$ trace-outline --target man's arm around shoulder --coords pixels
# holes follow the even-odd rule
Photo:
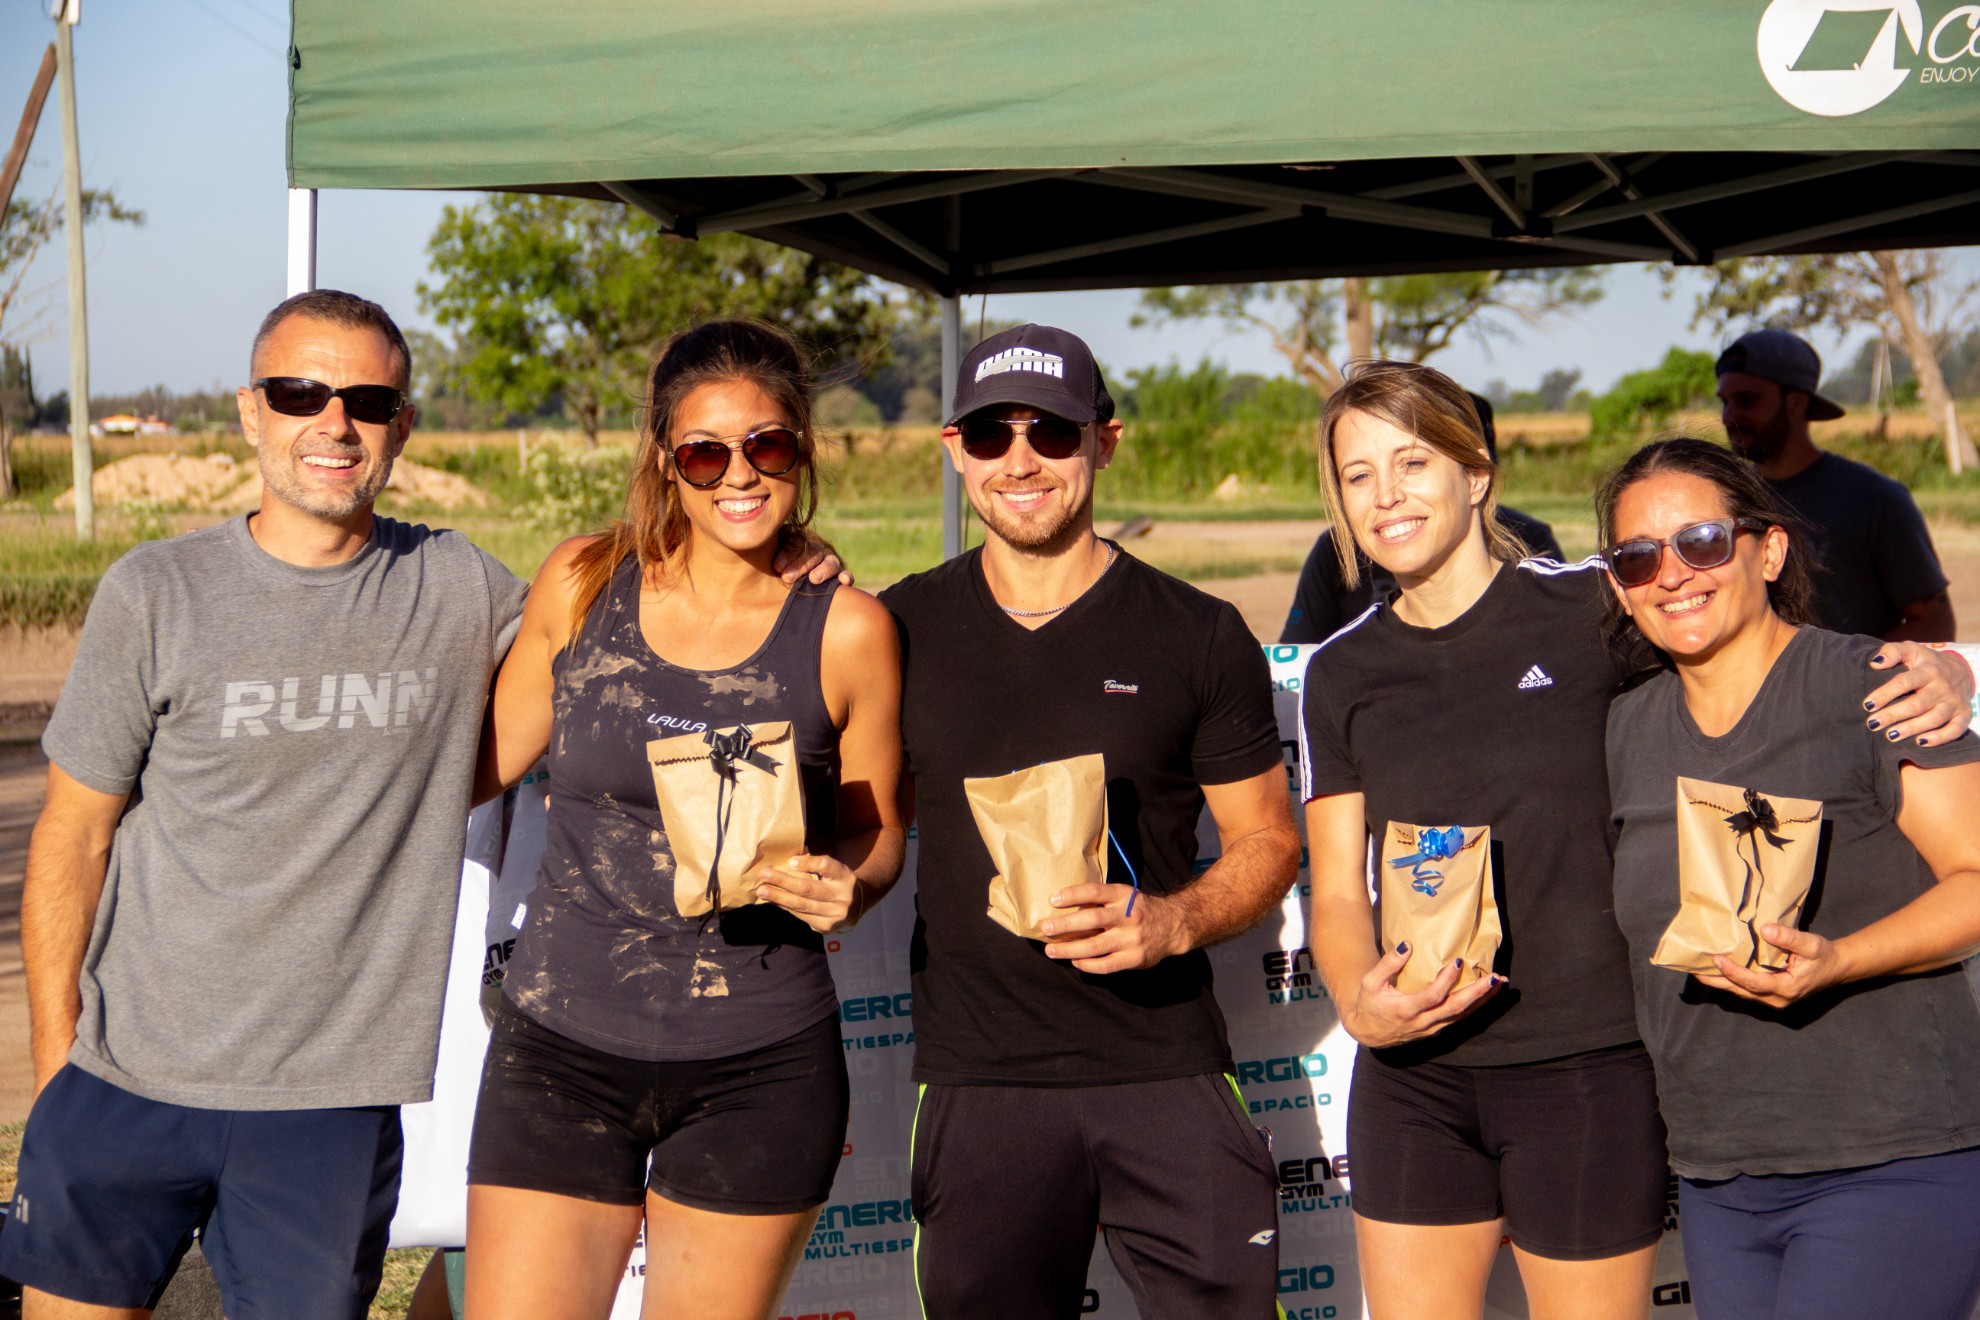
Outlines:
[[[1277,765],[1255,776],[1230,783],[1203,786],[1206,803],[1219,830],[1223,855],[1193,882],[1167,897],[1141,893],[1119,884],[1074,886],[1052,897],[1053,904],[1070,911],[1045,923],[1047,955],[1091,973],[1108,973],[1152,966],[1162,959],[1226,940],[1255,924],[1279,904],[1296,878],[1300,844],[1292,817],[1284,767]]]
[[[128,796],[90,789],[50,762],[46,800],[30,839],[21,904],[21,937],[29,1003],[35,1096],[62,1066],[75,1039],[80,1008],[79,977],[95,919],[114,835]]]

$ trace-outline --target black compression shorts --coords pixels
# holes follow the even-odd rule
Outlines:
[[[1348,1139],[1354,1212],[1381,1222],[1431,1226],[1477,1223],[1502,1218],[1514,1244],[1536,1256],[1567,1261],[1608,1258],[1654,1244],[1663,1232],[1670,1177],[1651,1061],[1640,1045],[1634,1043],[1550,1060],[1492,1067],[1466,1067],[1427,1062],[1395,1068],[1364,1048],[1357,1053],[1350,1100]]]
[[[843,1149],[850,1098],[837,1015],[778,1043],[745,1054],[706,1060],[648,1063],[598,1051],[537,1024],[504,1003],[490,1041],[471,1138],[468,1182],[548,1192],[613,1204],[640,1204],[646,1188],[667,1201],[725,1214],[785,1214],[810,1209],[827,1200]]]
[[[1097,1226],[1142,1315],[1172,1320],[1269,1320],[1277,1314],[1277,1180],[1265,1137],[1253,1126],[1227,1076],[1212,1073],[1156,1082],[1070,1087],[925,1085],[919,1102],[913,1136],[912,1199],[917,1221],[915,1256],[919,1294],[927,1320],[1077,1320]]]

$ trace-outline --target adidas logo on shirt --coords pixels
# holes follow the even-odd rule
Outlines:
[[[1537,664],[1530,667],[1517,685],[1519,690],[1534,689],[1553,685],[1553,679]]]

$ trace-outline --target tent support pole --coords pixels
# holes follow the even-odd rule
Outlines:
[[[955,401],[957,378],[962,354],[961,335],[961,293],[948,293],[941,298],[941,322],[942,420],[946,422]],[[960,555],[964,550],[963,492],[960,474],[954,471],[944,451],[940,457],[942,508],[942,555],[945,560]]]
[[[316,289],[317,223],[317,190],[290,188],[288,197],[287,297]]]

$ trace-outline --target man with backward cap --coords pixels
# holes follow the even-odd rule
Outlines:
[[[1843,417],[1843,409],[1819,393],[1820,359],[1809,343],[1782,329],[1760,329],[1739,337],[1720,355],[1716,364],[1722,419],[1734,450],[1747,458],[1807,526],[1818,567],[1815,577],[1817,619],[1833,631],[1871,635],[1890,641],[1950,642],[1955,637],[1955,621],[1944,575],[1921,514],[1905,486],[1867,466],[1815,447],[1808,423]]]
[[[918,911],[912,956],[919,1097],[912,1150],[917,1280],[925,1312],[936,1320],[1077,1316],[1097,1227],[1144,1316],[1265,1318],[1276,1314],[1276,1177],[1267,1144],[1237,1097],[1229,1046],[1203,948],[1244,930],[1276,907],[1294,879],[1298,853],[1264,657],[1234,608],[1140,562],[1093,531],[1093,484],[1122,442],[1122,427],[1087,345],[1064,330],[1029,325],[992,337],[966,354],[943,442],[985,530],[983,546],[883,592],[903,637],[905,781],[919,815]],[[1020,938],[987,915],[987,888],[996,870],[973,817],[962,781],[1097,753],[1104,757],[1109,817],[1106,882],[1074,885],[1055,894],[1043,941]],[[1221,857],[1195,878],[1195,820],[1206,802],[1222,841]]]

